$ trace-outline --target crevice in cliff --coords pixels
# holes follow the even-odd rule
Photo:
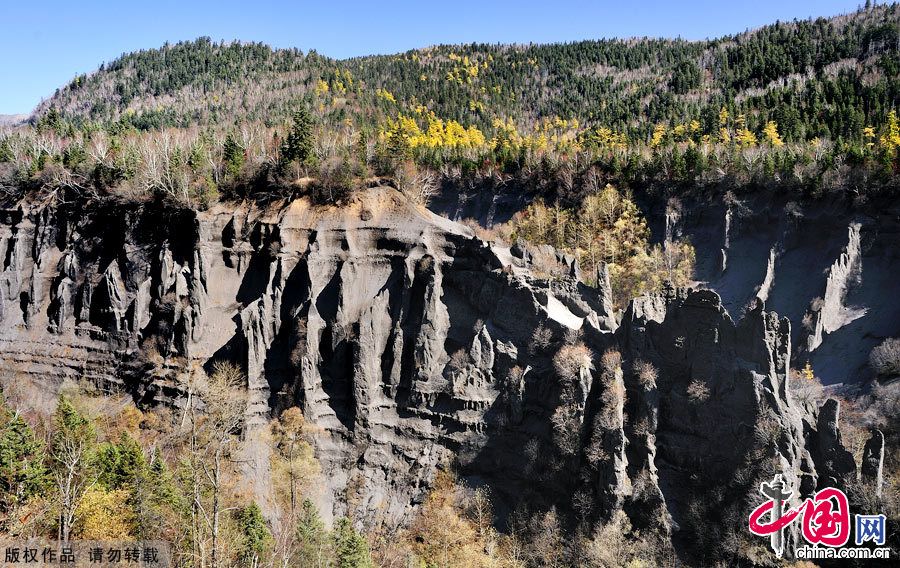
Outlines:
[[[435,262],[433,257],[427,255],[416,261],[413,269],[412,282],[409,289],[408,309],[405,313],[401,325],[403,342],[400,371],[400,380],[397,390],[397,406],[402,416],[410,416],[408,409],[415,404],[413,396],[418,367],[415,354],[416,346],[416,339],[422,327],[426,306],[426,295],[429,284],[433,281],[435,274]]]

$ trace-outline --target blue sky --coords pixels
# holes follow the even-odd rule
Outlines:
[[[315,2],[258,0],[254,1],[128,0],[105,2],[86,0],[1,0],[0,13],[0,114],[26,113],[77,74],[88,72],[126,52],[157,47],[167,41],[189,40],[203,35],[219,40],[261,41],[276,47],[296,47],[339,58],[376,53],[392,53],[439,43],[487,42],[492,43],[538,43],[610,37],[655,36],[701,39],[746,30],[779,20],[833,15],[854,10],[861,0],[607,0],[590,2],[585,0],[449,1],[332,0]]]

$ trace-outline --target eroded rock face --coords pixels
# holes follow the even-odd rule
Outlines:
[[[28,373],[53,386],[69,375],[128,390],[142,402],[178,405],[183,401],[173,378],[193,365],[211,366],[215,360],[233,360],[245,370],[252,401],[247,413],[249,437],[283,409],[298,404],[316,431],[316,451],[323,468],[320,507],[326,515],[352,513],[366,522],[404,522],[425,495],[437,467],[453,465],[472,483],[490,486],[500,518],[520,506],[539,512],[556,508],[575,522],[597,523],[623,507],[637,527],[663,526],[685,542],[699,541],[697,502],[744,520],[746,497],[756,492],[758,480],[778,471],[798,488],[797,498],[814,490],[824,474],[833,480],[855,474],[855,464],[844,462],[836,412],[828,405],[816,416],[791,401],[786,387],[792,341],[789,323],[758,304],[735,324],[715,292],[670,289],[632,301],[619,325],[612,312],[608,277],[601,267],[596,289],[577,282],[577,262],[560,254],[560,277],[551,281],[535,279],[524,247],[502,248],[476,239],[466,228],[413,206],[392,190],[377,187],[339,209],[314,208],[302,200],[269,206],[220,205],[201,213],[148,206],[22,204],[3,211],[0,227],[0,360],[10,374]],[[267,455],[255,450],[248,471],[260,499],[265,503]]]
[[[810,315],[814,323],[807,338],[806,351],[812,352],[822,344],[824,334],[831,334],[856,319],[865,315],[865,308],[859,308],[854,310],[845,305],[848,293],[861,268],[860,223],[851,223],[848,230],[848,241],[844,250],[829,269],[823,299],[812,307]]]

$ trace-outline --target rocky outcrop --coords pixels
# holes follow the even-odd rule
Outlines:
[[[656,195],[638,195],[637,200],[650,224],[652,235],[660,241],[673,238],[688,240],[696,249],[696,276],[700,286],[717,291],[730,314],[736,318],[758,298],[792,322],[792,356],[802,365],[809,361],[816,374],[826,384],[859,384],[873,378],[867,359],[872,349],[885,338],[900,336],[900,304],[893,299],[900,291],[895,275],[900,269],[900,252],[896,246],[900,233],[900,201],[890,195],[872,196],[851,203],[839,193],[812,198],[760,189],[755,191],[728,192],[723,195],[682,194],[676,199],[665,200]],[[476,188],[448,184],[432,204],[435,209],[454,220],[474,219],[486,228],[509,219],[536,197],[514,183],[486,182]]]
[[[874,430],[864,446],[861,467],[861,473],[862,477],[875,484],[875,496],[880,497],[882,492],[885,445],[884,434],[879,430]]]
[[[619,329],[624,359],[654,366],[657,375],[654,383],[641,388],[638,380],[632,382],[627,398],[636,401],[636,416],[649,416],[653,444],[644,439],[635,440],[634,448],[641,448],[641,460],[646,463],[651,455],[657,472],[649,471],[648,476],[659,478],[659,487],[675,523],[687,532],[699,530],[702,520],[697,517],[697,503],[722,510],[734,506],[717,497],[724,490],[747,495],[753,488],[732,486],[734,479],[757,478],[771,471],[785,472],[797,488],[800,480],[795,475],[806,452],[800,415],[785,391],[787,363],[790,350],[788,322],[762,310],[761,305],[735,325],[716,294],[710,291],[669,290],[633,301]]]
[[[816,436],[817,442],[813,450],[813,456],[820,473],[819,486],[842,487],[851,474],[855,474],[856,466],[851,453],[843,447],[839,425],[840,401],[829,397],[822,405],[818,411]]]
[[[144,404],[182,404],[174,375],[223,360],[235,361],[245,371],[249,390],[248,433],[260,432],[269,418],[297,404],[317,432],[315,446],[323,471],[320,505],[326,516],[348,513],[365,522],[403,522],[425,495],[437,468],[453,465],[472,483],[490,486],[500,517],[520,507],[536,512],[558,510],[573,523],[595,524],[623,508],[637,527],[660,527],[681,543],[705,539],[696,502],[741,519],[740,508],[759,480],[779,471],[805,495],[826,476],[837,479],[855,471],[842,462],[837,410],[828,405],[815,416],[791,401],[787,385],[792,343],[790,324],[758,303],[736,324],[714,291],[670,288],[632,301],[619,323],[612,311],[606,267],[599,268],[596,288],[579,283],[577,262],[556,252],[503,247],[478,240],[466,228],[412,205],[391,189],[377,188],[361,193],[342,208],[314,207],[304,199],[267,205],[221,204],[201,213],[151,205],[122,205],[85,202],[21,203],[2,211],[0,293],[0,359],[12,380],[25,374],[51,387],[67,377],[85,377],[108,388],[126,389]],[[268,462],[264,451],[248,452],[248,475],[264,478]],[[534,254],[540,254],[542,271],[551,255],[560,268],[551,279],[535,277]],[[266,485],[263,479],[254,488],[263,499]]]
[[[775,273],[776,247],[773,246],[770,250],[766,270],[765,276],[755,297],[765,303],[767,299],[774,283]]]
[[[860,266],[860,227],[859,223],[852,223],[848,230],[848,242],[845,249],[830,268],[826,282],[824,296],[820,299],[814,300],[809,315],[813,322],[806,343],[806,351],[811,352],[822,344],[824,334],[832,333],[857,318],[865,315],[865,310],[852,310],[845,306],[845,302],[854,277],[858,275]]]
[[[720,263],[720,272],[723,273],[727,270],[728,264],[728,252],[730,248],[731,240],[731,228],[733,217],[733,208],[729,205],[726,209],[724,214],[723,241],[720,251],[721,262]]]

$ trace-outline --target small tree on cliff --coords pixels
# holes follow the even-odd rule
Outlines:
[[[314,455],[312,447],[307,440],[306,426],[301,410],[295,406],[284,411],[279,419],[273,421],[271,426],[274,445],[274,451],[271,457],[272,479],[276,501],[281,511],[280,521],[275,524],[273,532],[276,553],[283,561],[283,566],[289,566],[298,553],[298,533],[300,524],[307,513],[305,501],[301,506],[300,500],[307,485],[319,473],[319,465]],[[319,564],[307,558],[300,565],[318,566]],[[300,541],[299,546],[305,546]]]
[[[267,527],[260,508],[257,503],[253,502],[248,506],[236,511],[235,518],[238,526],[240,539],[239,554],[241,565],[253,568],[260,566],[262,558],[271,544],[272,536]]]
[[[314,143],[312,118],[306,106],[302,106],[293,114],[293,124],[281,148],[281,166],[285,169],[292,164],[296,165],[296,177],[300,178],[301,168],[308,169],[314,165]]]
[[[221,561],[221,538],[224,484],[228,475],[234,471],[235,463],[232,458],[237,448],[239,430],[243,427],[248,400],[245,377],[239,368],[229,363],[217,362],[210,376],[202,372],[194,373],[188,377],[184,388],[190,393],[185,416],[187,423],[188,458],[185,462],[185,481],[190,485],[186,489],[191,495],[191,539],[195,561],[201,564],[208,558],[210,568],[216,568]],[[197,397],[202,401],[202,409],[198,404]]]
[[[355,530],[349,519],[342,517],[336,521],[332,536],[337,568],[373,568],[369,547],[365,538]]]
[[[296,530],[298,548],[295,558],[298,566],[318,567],[327,566],[331,553],[331,542],[327,531],[314,504],[308,499],[304,499],[299,509]]]
[[[245,159],[245,150],[235,139],[230,132],[226,137],[223,146],[223,160],[226,174],[232,179],[236,179],[239,175],[244,165]]]

